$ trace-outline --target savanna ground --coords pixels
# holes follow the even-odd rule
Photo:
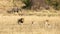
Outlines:
[[[60,17],[46,17],[48,16],[43,17],[37,16],[0,16],[0,34],[60,34]],[[20,24],[16,23],[19,21],[17,20],[21,18],[24,18],[24,23]],[[46,20],[48,20],[47,24],[46,25]],[[32,23],[33,21],[33,25]],[[49,24],[49,25],[48,26],[48,24]]]
[[[6,3],[8,3],[8,1],[7,0],[5,4],[6,6],[3,7],[3,5],[0,10],[0,34],[60,34],[60,11],[57,11],[51,8],[50,10],[37,10],[37,11],[33,11],[33,10],[26,10],[26,9],[22,9],[22,12],[16,13],[17,12],[10,14],[6,12],[6,10],[10,9],[11,5],[10,5],[11,3],[9,4],[9,6],[8,6],[8,4],[6,5]],[[18,24],[18,19],[20,19],[20,18],[24,18],[24,23],[21,24]],[[22,4],[18,2],[18,4],[17,4],[18,6],[22,6]],[[2,1],[0,3],[2,4]],[[46,21],[47,19],[48,21]],[[4,2],[4,1],[3,1]],[[4,4],[3,4],[4,5]],[[13,4],[12,4],[13,5]],[[10,6],[10,7],[9,6]],[[33,23],[33,24],[32,23]]]

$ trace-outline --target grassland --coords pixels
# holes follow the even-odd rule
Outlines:
[[[32,16],[0,16],[0,34],[29,34],[27,33],[32,34],[60,34],[60,17],[44,17]],[[24,18],[24,23],[19,25],[17,21],[19,21],[17,20],[21,18]],[[47,22],[48,24],[46,24],[46,19],[47,20],[49,20],[49,22]],[[51,25],[48,25],[49,23]],[[33,21],[33,25],[32,23]]]
[[[8,0],[4,1],[0,0],[0,34],[60,34],[60,10],[58,11],[51,8],[52,9],[47,10],[43,9],[44,10],[36,10],[38,11],[31,10],[21,9],[22,11],[23,12],[19,11],[17,14],[17,12],[11,13],[7,13],[7,10],[10,10],[12,7],[13,6],[12,1],[6,1]],[[24,4],[22,3],[20,2],[22,1],[18,1],[17,3],[16,1],[16,5],[21,8]],[[21,19],[19,18],[24,18],[24,23],[20,24],[18,24],[18,19]],[[49,22],[46,21],[47,19],[48,21]],[[33,25],[32,23],[33,21]]]

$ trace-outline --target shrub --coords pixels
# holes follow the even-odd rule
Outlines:
[[[59,0],[55,1],[57,0],[46,0],[46,3],[51,6],[53,6],[54,9],[59,10],[60,8],[60,2],[57,1]]]
[[[46,2],[49,6],[53,6],[53,8],[57,10],[58,9],[60,9],[60,4],[59,0],[55,1],[57,0],[45,0]],[[22,2],[26,5],[22,8],[30,8],[31,6],[31,1],[29,0],[22,0]],[[40,0],[36,0],[38,1]],[[37,3],[36,1],[35,3]]]
[[[22,0],[22,2],[26,5],[22,8],[30,8],[31,7],[31,3],[30,0]]]

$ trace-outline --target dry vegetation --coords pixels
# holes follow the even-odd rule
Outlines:
[[[48,15],[46,16],[50,15],[55,16],[59,16],[60,14],[60,10],[54,10],[54,9],[50,7],[50,9],[49,10],[41,9],[34,11],[35,10],[24,9],[20,8],[25,5],[19,0],[19,1],[16,0],[16,2],[15,0],[13,4],[13,0],[0,0],[0,14],[1,16],[10,15],[8,16],[13,15],[17,15],[15,16],[19,15],[17,16],[24,15],[34,15],[39,16]],[[21,9],[21,11],[19,10],[18,14],[17,12],[12,12],[14,11],[12,10],[15,3],[16,7],[19,7],[17,8]],[[8,13],[9,10],[11,13]],[[12,11],[10,11],[11,9]]]
[[[58,17],[44,17],[32,16],[0,16],[0,34],[29,34],[27,33],[32,34],[60,34],[60,18]],[[24,18],[24,23],[20,24],[17,23],[18,19],[21,19],[19,18]],[[47,19],[48,21],[49,22],[46,21]],[[33,25],[32,23],[33,21]],[[48,26],[48,24],[49,24],[49,25]]]
[[[19,10],[18,14],[17,12],[10,11],[13,13],[9,13],[6,11],[9,11],[13,8],[14,4],[13,5],[13,0],[0,0],[0,34],[60,34],[60,10],[55,10],[52,8],[48,9],[50,10],[41,9],[43,10],[40,9],[35,11],[35,10],[24,9],[20,8],[26,4],[24,4],[19,0],[18,2],[17,0],[14,2],[17,7],[20,7],[18,8],[22,10]],[[19,18],[24,18],[24,23],[20,24],[18,24],[18,19],[21,19]]]

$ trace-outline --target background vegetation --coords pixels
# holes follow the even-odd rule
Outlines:
[[[57,10],[59,10],[60,8],[60,0],[45,0],[46,3],[50,6]],[[32,6],[31,5],[30,0],[22,0],[22,2],[26,5],[25,8],[28,7]],[[37,1],[38,1],[39,0],[37,0]]]
[[[59,10],[60,8],[60,0],[46,0],[46,3],[54,8],[54,9]]]

